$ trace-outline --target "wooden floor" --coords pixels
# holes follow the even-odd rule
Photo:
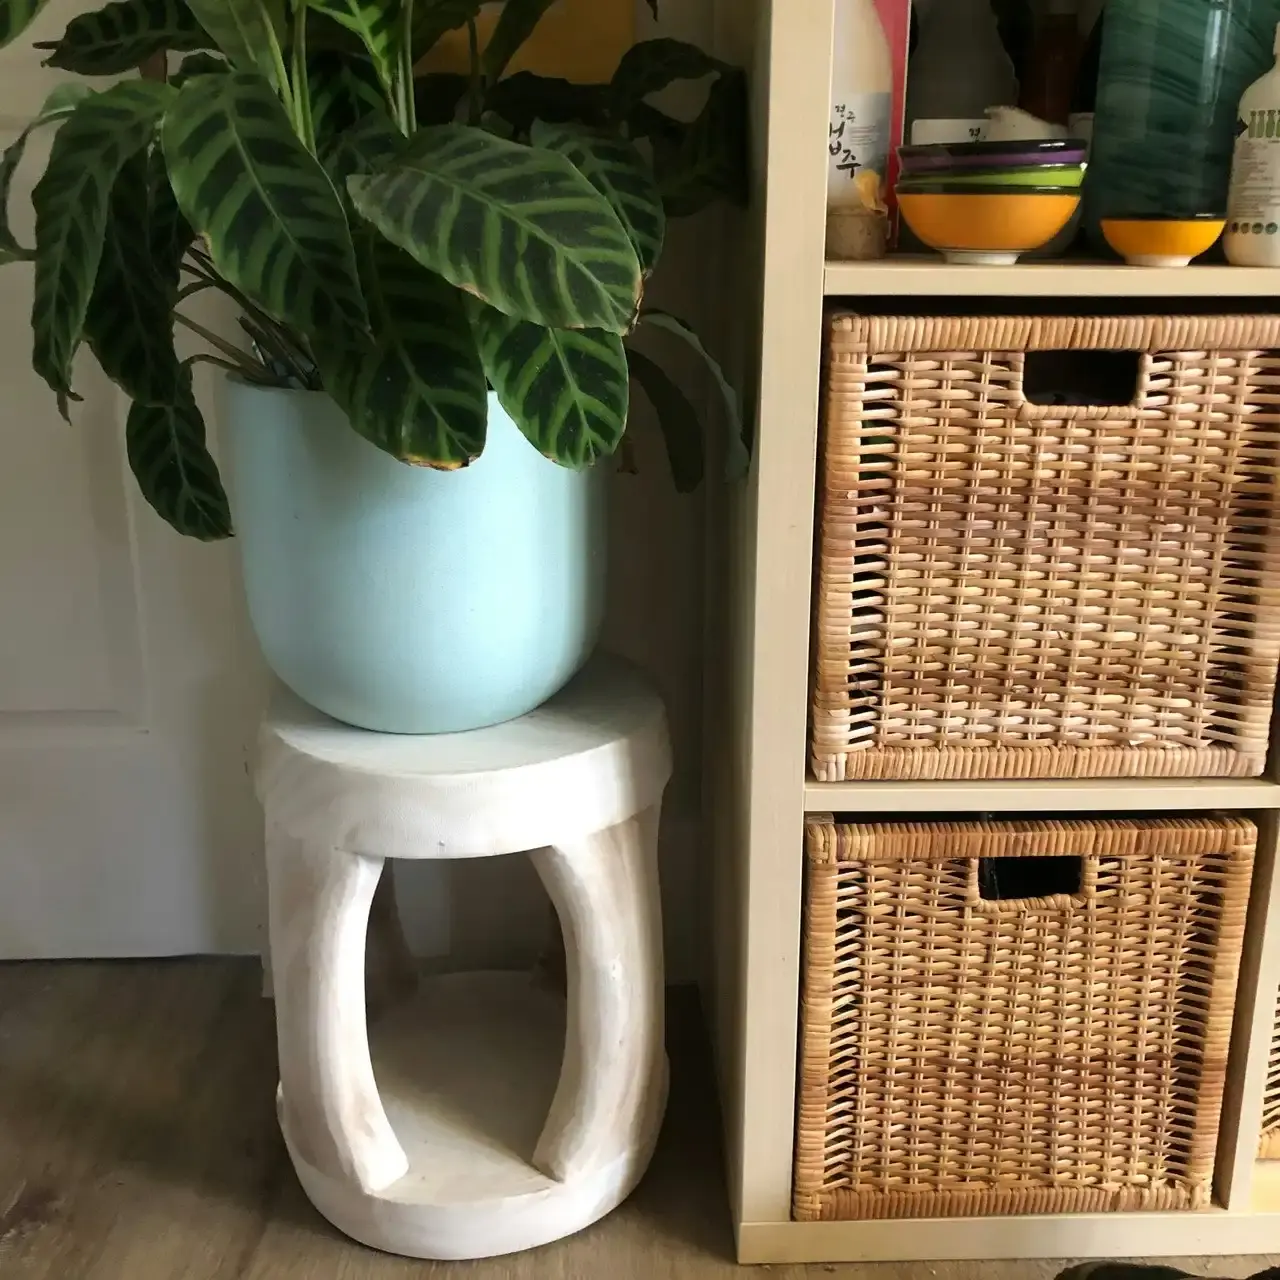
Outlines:
[[[673,1088],[667,1127],[649,1177],[622,1211],[574,1239],[516,1258],[469,1264],[423,1264],[379,1255],[340,1238],[307,1204],[288,1165],[275,1125],[272,1007],[260,997],[260,970],[249,962],[184,962],[0,965],[0,1280],[382,1280],[451,1277],[484,1280],[705,1280],[734,1275],[706,1059],[692,1017],[672,1032]],[[883,1280],[1046,1280],[1060,1268],[1048,1264],[768,1267],[770,1280],[865,1276]],[[1212,1276],[1244,1276],[1266,1264],[1256,1260],[1217,1260],[1194,1269]]]

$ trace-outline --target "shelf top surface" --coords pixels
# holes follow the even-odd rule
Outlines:
[[[827,262],[825,269],[824,293],[829,297],[886,296],[1083,297],[1280,298],[1280,268],[1245,268],[1226,265],[1194,265],[1184,268],[1147,268],[1075,259],[1001,267],[949,265],[935,255],[908,255],[869,262]]]

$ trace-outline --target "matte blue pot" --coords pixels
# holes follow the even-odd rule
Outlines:
[[[602,468],[572,473],[540,456],[490,395],[488,438],[482,457],[463,471],[437,472],[401,464],[354,433],[333,401],[321,393],[258,388],[227,379],[222,420],[231,466],[231,497],[252,622],[270,668],[303,699],[338,720],[376,731],[409,734],[455,732],[499,723],[531,711],[563,687],[587,660],[597,641],[604,603],[606,535]]]

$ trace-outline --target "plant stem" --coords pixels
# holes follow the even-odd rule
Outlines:
[[[283,54],[272,23],[269,18],[265,23],[269,45],[269,51],[277,84],[277,91],[296,132],[298,131],[298,121],[295,103],[284,61]]]
[[[292,55],[293,72],[292,87],[296,115],[295,130],[307,149],[314,155],[316,150],[316,142],[307,67],[306,36],[308,5],[307,0],[297,0]]]
[[[414,33],[414,0],[402,0],[402,58],[401,79],[404,97],[404,132],[411,137],[417,129],[414,71],[413,37]]]
[[[205,363],[218,367],[257,385],[268,386],[273,385],[266,375],[267,371],[263,369],[259,372],[260,366],[249,366],[224,360],[208,353],[201,352],[189,358],[187,364]]]
[[[252,356],[224,340],[210,330],[181,313],[174,311],[175,321],[195,333],[247,371],[252,372],[255,366]]]
[[[477,25],[475,18],[471,17],[467,21],[470,73],[468,96],[468,123],[474,126],[479,125],[483,112],[483,89]]]

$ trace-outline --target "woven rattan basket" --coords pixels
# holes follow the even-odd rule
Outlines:
[[[1256,829],[1242,818],[1202,818],[841,825],[815,818],[807,828],[808,865],[794,1215],[799,1220],[932,1217],[1195,1208],[1209,1203]]]
[[[1263,1159],[1280,1160],[1280,1020],[1278,1020],[1273,1043],[1264,1108],[1262,1149],[1261,1154]]]
[[[1118,318],[869,318],[841,315],[831,320],[821,472],[811,765],[817,780],[1133,776],[1255,776],[1264,769],[1280,644],[1280,352],[1280,317]],[[1131,401],[1121,405],[1031,403],[1026,382],[1031,352],[1035,370],[1107,359],[1097,353],[1129,352]]]

